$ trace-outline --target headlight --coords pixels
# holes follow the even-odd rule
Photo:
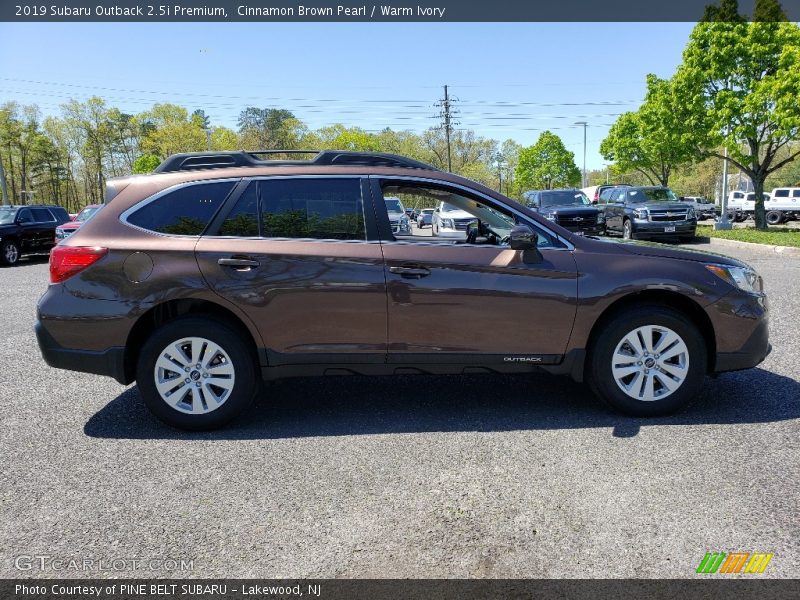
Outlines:
[[[442,219],[442,227],[449,229],[455,229],[454,223],[454,219]]]
[[[600,212],[597,216],[597,223],[604,223],[605,221],[605,217],[604,213]]]
[[[687,219],[691,220],[696,218],[696,213],[694,208],[690,207],[687,211]]]
[[[55,231],[55,235],[56,239],[62,239],[65,237],[64,230],[59,228],[58,227]]]
[[[634,215],[637,219],[641,219],[646,220],[648,217],[648,210],[645,208],[636,208],[638,209],[634,209]]]
[[[711,264],[705,265],[707,269],[731,285],[747,292],[763,292],[762,280],[754,270],[748,268]]]
[[[552,222],[556,222],[557,218],[555,214],[547,214],[545,215],[544,215],[546,219]]]

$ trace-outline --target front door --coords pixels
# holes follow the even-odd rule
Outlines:
[[[269,365],[316,363],[384,362],[386,354],[386,290],[381,246],[377,240],[368,241],[361,180],[356,177],[276,177],[251,181],[227,213],[217,218],[210,230],[213,234],[202,237],[195,248],[202,273],[214,291],[243,310],[256,325],[265,344]]]
[[[541,263],[525,263],[521,252],[511,250],[506,239],[515,220],[514,215],[494,200],[476,196],[460,188],[410,179],[376,179],[372,186],[385,260],[388,297],[388,321],[389,363],[466,362],[492,364],[512,360],[528,360],[545,364],[559,361],[565,350],[576,314],[577,268],[571,252],[553,237],[540,236]],[[380,213],[384,196],[400,198],[405,206],[421,209],[444,205],[452,212],[465,212],[474,216],[476,222],[464,231],[463,239],[448,236],[434,237],[430,229],[420,229],[413,222],[408,235],[391,233],[386,212]]]

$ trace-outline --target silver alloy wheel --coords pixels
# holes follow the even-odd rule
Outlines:
[[[689,365],[689,352],[685,343],[677,333],[667,327],[656,325],[645,325],[632,330],[620,340],[612,356],[612,375],[619,388],[629,397],[641,401],[652,401],[664,399],[680,388],[688,375]]]
[[[623,224],[623,238],[626,239],[631,239],[632,237],[632,226],[629,220],[625,220]]]
[[[5,259],[8,264],[12,264],[16,263],[19,257],[19,252],[17,246],[13,243],[8,243],[5,247]]]
[[[235,382],[235,368],[228,354],[217,344],[207,339],[199,337],[186,337],[171,343],[162,350],[156,363],[154,371],[155,385],[160,397],[171,407],[186,414],[204,414],[212,412],[224,404],[232,392]]]

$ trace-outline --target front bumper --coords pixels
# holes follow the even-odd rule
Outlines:
[[[761,363],[771,351],[769,340],[767,299],[765,295],[735,292],[725,296],[707,308],[715,329],[717,349],[713,372],[722,372],[746,369],[754,367]]]
[[[685,235],[694,235],[696,231],[697,221],[652,222],[636,221],[632,221],[632,232],[639,237],[671,237]],[[668,231],[669,228],[674,228],[674,231]]]

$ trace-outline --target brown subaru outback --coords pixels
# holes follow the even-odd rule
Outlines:
[[[51,284],[39,303],[36,330],[42,354],[51,366],[111,376],[125,385],[136,380],[145,403],[162,421],[185,429],[217,428],[243,412],[261,388],[259,380],[298,375],[523,372],[540,369],[588,382],[595,394],[620,411],[641,417],[673,412],[697,394],[707,374],[754,367],[769,353],[766,301],[761,278],[746,264],[726,257],[660,245],[576,236],[518,203],[475,182],[396,155],[323,151],[304,161],[298,155],[242,152],[173,155],[152,174],[111,180],[103,209],[51,252]],[[391,226],[385,197],[409,207],[437,206],[441,223],[453,235],[437,236],[411,222],[406,229]]]

